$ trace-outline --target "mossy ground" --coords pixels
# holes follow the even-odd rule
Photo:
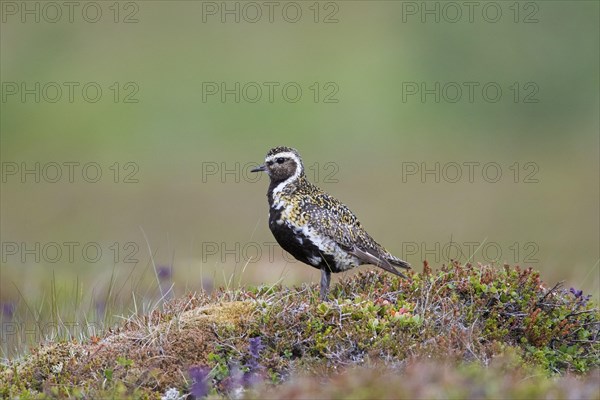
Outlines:
[[[51,397],[184,398],[188,393],[193,396],[266,398],[466,398],[529,397],[600,398],[600,317],[595,305],[579,292],[558,286],[545,286],[537,272],[517,267],[498,267],[453,263],[433,272],[426,263],[422,273],[413,273],[409,281],[376,271],[363,272],[334,284],[328,302],[319,302],[317,286],[307,285],[295,288],[271,287],[244,288],[208,294],[193,294],[173,300],[149,315],[128,319],[120,328],[84,342],[46,342],[29,355],[0,367],[0,394],[4,397],[38,398]]]

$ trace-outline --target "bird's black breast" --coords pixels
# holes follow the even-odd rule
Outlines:
[[[323,254],[321,251],[307,236],[302,233],[301,228],[295,227],[287,220],[282,223],[278,223],[281,219],[281,211],[271,207],[269,217],[269,226],[273,235],[281,247],[292,255],[293,257],[302,262],[318,269],[326,268],[331,270],[332,272],[336,272],[335,261],[333,255]]]

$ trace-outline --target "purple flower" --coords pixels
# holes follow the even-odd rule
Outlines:
[[[170,266],[161,265],[157,267],[157,273],[159,280],[163,281],[168,280],[170,280],[172,276],[172,267]]]
[[[196,398],[202,398],[208,395],[209,389],[209,385],[208,380],[211,369],[205,366],[196,365],[189,368],[189,375],[192,380],[192,384],[190,389],[190,393]]]
[[[569,291],[572,293],[580,306],[585,306],[592,296],[591,295],[583,296],[583,291],[581,290],[577,290],[571,287]]]
[[[248,364],[248,368],[249,366],[251,372],[256,371],[259,367],[259,362],[260,352],[266,347],[262,343],[261,337],[257,337],[249,339],[249,348],[250,358]]]
[[[572,287],[571,287],[569,291],[576,297],[574,298],[579,298],[583,295],[583,291],[581,290],[577,290]]]
[[[1,303],[0,314],[4,318],[8,320],[12,319],[15,309],[15,304],[13,303]]]
[[[244,374],[243,378],[244,386],[250,387],[255,385],[261,381],[261,371],[263,368],[259,362],[260,354],[265,347],[262,341],[261,337],[255,337],[249,339],[249,357],[247,365],[248,371]]]

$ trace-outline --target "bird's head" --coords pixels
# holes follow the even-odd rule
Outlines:
[[[251,172],[267,172],[272,182],[276,182],[293,181],[304,174],[304,169],[300,155],[294,148],[281,146],[270,149],[266,156],[264,164],[251,170]]]

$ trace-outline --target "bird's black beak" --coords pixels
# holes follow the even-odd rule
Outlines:
[[[251,169],[250,172],[262,172],[267,170],[266,165],[261,165],[261,166]]]

